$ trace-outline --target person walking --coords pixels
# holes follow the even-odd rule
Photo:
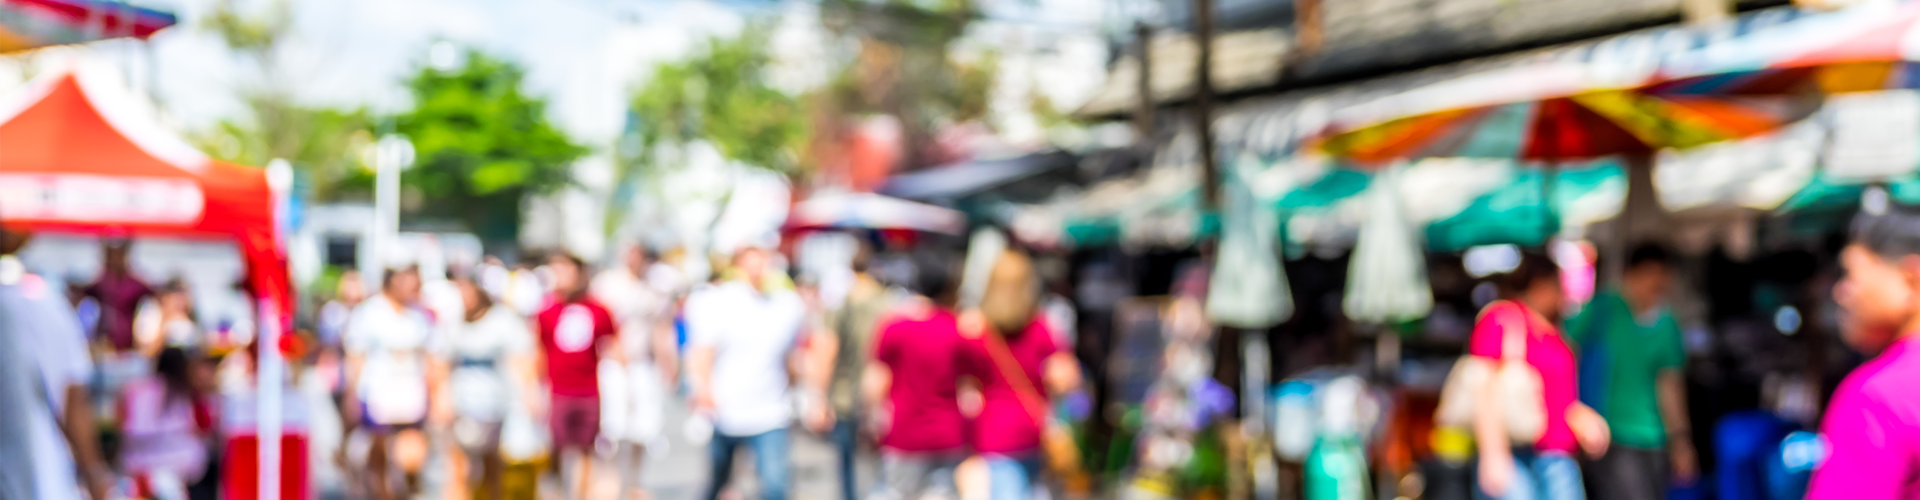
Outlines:
[[[347,268],[337,279],[334,297],[322,305],[316,320],[319,348],[324,352],[335,352],[340,349],[342,340],[353,310],[365,299],[365,291],[359,271]]]
[[[823,321],[824,327],[811,342],[821,343],[819,351],[824,358],[811,363],[826,369],[818,370],[809,385],[814,401],[825,400],[827,404],[813,406],[819,410],[805,418],[811,430],[830,434],[839,454],[839,475],[844,500],[861,499],[855,466],[862,430],[862,380],[868,366],[876,324],[898,303],[898,296],[869,272],[870,250],[863,243],[851,263],[853,273],[844,303],[828,311]],[[942,283],[952,283],[951,276],[940,279]]]
[[[769,272],[769,256],[766,250],[749,247],[733,255],[732,279],[691,296],[685,310],[691,344],[687,365],[694,409],[713,418],[714,432],[710,444],[711,473],[704,499],[716,500],[731,481],[734,454],[740,446],[753,449],[761,499],[784,500],[788,495],[790,466],[788,425],[794,416],[788,399],[792,371],[800,363],[798,347],[808,312],[797,292],[776,282]]]
[[[439,337],[436,350],[442,375],[435,378],[447,386],[436,393],[445,394],[452,407],[451,433],[461,453],[466,490],[480,493],[463,497],[496,500],[502,498],[502,477],[504,464],[500,451],[502,425],[515,402],[533,396],[534,336],[526,321],[506,307],[496,305],[471,276],[459,275],[453,279],[465,307],[463,316],[447,323],[447,329]]]
[[[194,349],[170,346],[162,349],[156,357],[153,374],[130,382],[122,387],[117,407],[120,425],[119,461],[123,473],[133,478],[143,496],[159,498],[186,498],[188,485],[198,482],[207,473],[214,428],[213,402],[206,395],[216,384],[212,366]]]
[[[1072,391],[1081,382],[1078,364],[1070,352],[1060,349],[1051,327],[1039,312],[1041,288],[1030,257],[1018,250],[1003,250],[989,271],[981,304],[959,318],[959,332],[967,339],[962,356],[964,370],[979,381],[982,403],[971,429],[973,451],[984,459],[989,478],[989,497],[993,500],[1026,500],[1041,482],[1043,445],[1053,425],[1051,407],[1052,395]]]
[[[101,242],[103,259],[101,273],[95,282],[82,289],[83,296],[94,298],[100,307],[100,316],[97,324],[96,339],[103,339],[116,352],[129,352],[137,348],[134,333],[134,319],[142,300],[152,296],[154,291],[143,281],[133,274],[129,262],[130,245],[126,239],[106,239]]]
[[[1699,471],[1689,428],[1683,368],[1686,358],[1679,327],[1666,302],[1673,277],[1670,256],[1662,247],[1647,245],[1632,250],[1618,288],[1599,292],[1580,314],[1568,322],[1567,332],[1578,347],[1580,356],[1580,400],[1605,418],[1613,441],[1603,456],[1589,465],[1587,483],[1592,497],[1602,500],[1663,500],[1673,481],[1690,482],[1696,479]]]
[[[27,243],[27,235],[0,229],[0,310],[4,310],[6,324],[0,328],[0,343],[14,343],[20,348],[38,384],[31,389],[36,399],[21,405],[32,409],[27,424],[33,429],[26,434],[32,454],[21,458],[31,465],[36,500],[79,500],[83,490],[93,498],[104,498],[110,486],[111,473],[102,457],[89,386],[95,371],[83,329],[67,298],[39,276],[26,272],[23,263],[13,255]]]
[[[0,303],[0,401],[11,402],[0,406],[0,498],[39,499],[35,477],[36,469],[32,458],[38,455],[32,433],[39,429],[32,423],[41,415],[49,415],[53,411],[44,405],[45,398],[39,397],[37,368],[22,342],[16,342],[20,334],[15,331],[5,306]],[[7,237],[0,231],[0,241]]]
[[[1584,449],[1589,456],[1601,456],[1608,447],[1607,423],[1597,413],[1577,400],[1577,375],[1574,354],[1557,326],[1565,298],[1558,267],[1546,255],[1525,251],[1516,268],[1499,279],[1503,299],[1485,306],[1475,324],[1468,348],[1470,362],[1499,363],[1508,356],[1515,356],[1538,374],[1545,430],[1534,443],[1511,443],[1506,422],[1509,411],[1503,398],[1502,376],[1488,377],[1474,412],[1473,433],[1478,448],[1478,493],[1481,498],[1509,500],[1584,500],[1586,496],[1575,454]]]
[[[410,497],[393,492],[389,473],[395,464],[404,473],[409,490],[416,486],[418,473],[424,463],[425,453],[413,453],[428,448],[423,430],[429,413],[429,371],[432,329],[428,314],[419,304],[421,281],[418,269],[412,266],[387,271],[382,280],[381,293],[356,307],[345,332],[343,342],[347,358],[347,376],[352,397],[345,398],[350,421],[370,436],[365,476],[369,481],[370,493],[377,500]]]
[[[619,347],[628,363],[625,371],[624,390],[613,413],[620,418],[610,427],[620,448],[622,487],[630,498],[644,498],[646,494],[641,485],[642,467],[647,456],[647,445],[658,441],[664,427],[663,407],[678,370],[672,315],[675,298],[671,292],[650,280],[648,275],[656,258],[645,247],[635,244],[623,251],[622,264],[597,274],[591,285],[591,296],[611,312],[619,329]]]
[[[564,252],[549,255],[547,262],[553,285],[549,303],[535,316],[540,344],[540,360],[549,384],[549,404],[546,411],[563,481],[570,498],[585,498],[591,477],[595,443],[600,433],[602,411],[599,374],[600,361],[605,358],[621,361],[613,315],[588,295],[587,266],[580,258]]]
[[[966,454],[965,420],[958,402],[958,387],[966,341],[960,334],[953,306],[957,295],[947,263],[935,258],[920,258],[915,263],[914,296],[904,301],[897,310],[881,320],[873,339],[872,360],[866,366],[875,423],[880,430],[881,481],[874,499],[956,498],[954,471]]]
[[[1920,208],[1893,206],[1874,214],[1871,209],[1854,222],[1852,241],[1840,254],[1846,276],[1834,287],[1834,299],[1847,312],[1842,338],[1852,347],[1875,356],[1851,372],[1835,390],[1820,428],[1828,448],[1827,459],[1813,471],[1807,498],[1811,500],[1883,500],[1920,498],[1920,391],[1913,387],[1920,378]]]
[[[135,337],[139,352],[150,359],[155,358],[166,346],[200,346],[202,336],[194,312],[190,291],[182,280],[176,279],[166,283],[154,291],[154,301],[157,307],[136,317]]]

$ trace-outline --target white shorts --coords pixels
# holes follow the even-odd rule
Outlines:
[[[633,362],[623,370],[613,365],[603,365],[601,370],[602,388],[602,434],[616,441],[645,444],[661,436],[664,426],[664,412],[667,390],[657,367],[651,363]]]

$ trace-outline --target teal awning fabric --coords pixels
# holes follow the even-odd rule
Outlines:
[[[1062,233],[1074,247],[1084,248],[1118,244],[1129,241],[1145,240],[1151,244],[1188,244],[1214,238],[1220,234],[1221,224],[1218,214],[1202,210],[1198,189],[1186,189],[1173,194],[1154,199],[1141,200],[1135,208],[1114,213],[1101,213],[1067,217],[1063,222]]]
[[[1777,214],[1800,214],[1812,212],[1849,211],[1857,209],[1863,192],[1866,186],[1874,183],[1869,181],[1836,178],[1822,171],[1812,176],[1808,183],[1773,210]],[[1920,204],[1920,177],[1908,177],[1886,181],[1885,186],[1894,201],[1904,204]]]
[[[1281,196],[1274,204],[1275,208],[1284,213],[1302,210],[1330,208],[1338,203],[1362,192],[1371,182],[1372,174],[1360,171],[1344,169],[1331,169],[1321,179]]]
[[[1510,181],[1503,186],[1479,197],[1457,214],[1430,223],[1425,230],[1429,250],[1448,252],[1462,250],[1474,246],[1496,244],[1538,245],[1561,231],[1561,215],[1565,207],[1581,197],[1594,193],[1608,183],[1624,181],[1624,170],[1615,162],[1600,162],[1593,164],[1549,171],[1537,168],[1518,168]],[[1550,190],[1552,194],[1552,208],[1542,202],[1542,196]],[[1552,174],[1552,186],[1546,186],[1547,174]]]
[[[1787,213],[1821,211],[1841,211],[1853,209],[1858,203],[1864,188],[1861,184],[1843,182],[1835,179],[1823,172],[1818,172],[1810,178],[1807,184],[1792,196],[1775,208],[1775,213]]]
[[[1063,234],[1077,247],[1095,247],[1113,244],[1118,241],[1120,234],[1120,223],[1117,217],[1072,218],[1064,223]]]

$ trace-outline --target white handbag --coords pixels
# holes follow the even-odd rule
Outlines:
[[[517,408],[509,412],[502,425],[501,436],[501,453],[508,461],[520,463],[529,462],[548,455],[551,445],[548,435],[541,427],[540,423],[525,409]]]
[[[1442,390],[1441,399],[1434,416],[1437,426],[1472,429],[1481,394],[1491,380],[1501,396],[1504,428],[1511,443],[1528,444],[1536,442],[1545,432],[1546,420],[1542,381],[1538,371],[1526,362],[1527,346],[1527,318],[1502,318],[1502,355],[1498,361],[1472,355],[1462,356],[1450,372]],[[1496,302],[1486,309],[1491,310],[1502,303]]]

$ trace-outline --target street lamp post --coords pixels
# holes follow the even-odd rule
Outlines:
[[[362,278],[369,290],[377,290],[380,279],[391,256],[397,250],[401,173],[412,164],[415,158],[415,148],[405,136],[389,133],[374,144],[373,159],[376,175],[374,220],[368,237],[371,260],[369,268],[362,272]]]

